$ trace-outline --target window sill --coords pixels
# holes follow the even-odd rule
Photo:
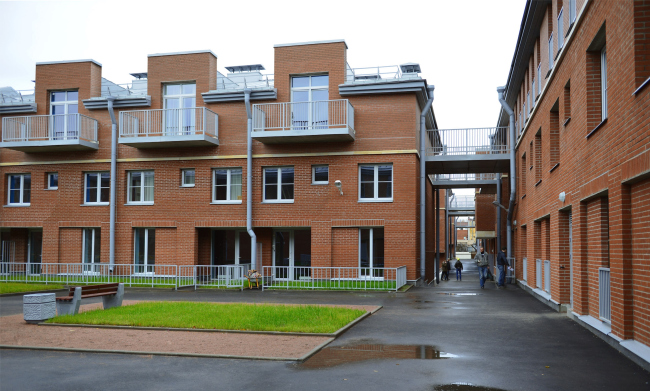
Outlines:
[[[567,38],[571,32],[575,24],[575,20],[574,22],[570,23],[570,25],[565,36],[565,38]]]
[[[330,183],[328,182],[313,182],[310,184],[315,185],[327,185]]]
[[[533,165],[532,164],[529,168],[529,171],[533,169]]]
[[[587,134],[586,138],[588,139],[600,129],[603,125],[607,123],[608,118],[605,118],[601,123],[597,125],[594,129]]]
[[[84,203],[79,206],[85,206],[83,207],[90,206],[108,206],[111,204],[108,202],[104,202],[100,203]]]
[[[542,183],[542,180],[541,179],[538,181],[537,182],[534,186],[536,187]]]
[[[32,205],[30,204],[7,204],[9,205],[4,205],[4,207],[28,207]]]
[[[58,186],[57,188],[46,188],[44,189],[45,191],[58,190]]]
[[[262,201],[262,204],[293,204],[294,202],[293,198],[292,200],[279,200],[281,201],[275,200],[268,200]]]
[[[125,203],[124,206],[147,206],[154,205],[154,202],[147,202],[143,203]]]
[[[193,188],[196,186],[194,185],[182,185],[178,187],[185,188]]]
[[[393,201],[392,197],[391,199],[388,198],[384,199],[359,199],[358,202],[361,203],[392,203]]]
[[[526,194],[525,194],[521,196],[522,201],[526,196]]]
[[[214,205],[223,205],[238,204],[242,204],[242,200],[237,200],[233,201],[213,201],[209,204]]]
[[[563,125],[565,128],[570,121],[571,121],[571,117],[568,117],[563,124]]]
[[[545,77],[545,79],[549,79],[548,78],[550,75],[552,71],[552,67],[547,73]]]
[[[650,85],[650,76],[646,81],[641,84],[634,92],[632,95],[636,95],[648,85]]]
[[[557,163],[550,169],[549,173],[551,173],[557,168],[561,165],[560,164],[559,162]]]

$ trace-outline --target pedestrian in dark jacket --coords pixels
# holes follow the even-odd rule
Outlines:
[[[449,264],[448,260],[443,260],[442,263],[441,267],[442,271],[442,275],[441,280],[448,280],[449,268]]]
[[[458,257],[454,266],[456,270],[456,275],[457,281],[462,281],[462,276],[463,264],[460,260]]]
[[[510,266],[507,260],[506,251],[507,247],[503,246],[497,257],[497,267],[499,271],[498,288],[505,288],[505,277],[506,267]]]

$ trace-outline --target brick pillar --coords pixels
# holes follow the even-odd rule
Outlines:
[[[177,261],[173,263],[179,265],[193,265],[196,263],[198,252],[198,235],[193,222],[177,222],[176,237],[176,251]]]
[[[622,183],[617,186],[610,186],[609,196],[611,209],[610,210],[610,268],[611,315],[612,333],[624,339],[630,339],[634,338],[633,329],[634,323],[633,278],[632,236],[631,187]]]
[[[315,267],[332,267],[332,236],[331,221],[312,221],[311,234],[311,265]]]
[[[570,303],[570,269],[569,216],[568,212],[557,212],[551,220],[552,231],[551,262],[551,288],[553,299],[561,303]]]
[[[59,230],[58,223],[50,223],[48,222],[43,224],[42,254],[42,263],[59,263]]]
[[[588,258],[588,274],[589,310],[588,314],[597,318],[599,317],[599,308],[598,304],[599,294],[599,273],[598,269],[601,267],[609,267],[609,256],[608,237],[609,233],[608,210],[608,198],[604,197],[600,197],[587,203],[588,212],[587,225],[587,238],[590,250]]]
[[[587,220],[587,204],[582,202],[577,207],[573,209],[573,232],[574,244],[573,253],[574,267],[573,276],[574,286],[573,311],[580,315],[586,315],[589,311],[588,267],[589,248],[587,234],[588,227]]]

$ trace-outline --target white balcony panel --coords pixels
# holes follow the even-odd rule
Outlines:
[[[252,138],[267,144],[314,142],[340,142],[351,141],[355,140],[354,119],[354,109],[347,99],[338,100],[260,104],[253,105],[253,129]]]
[[[191,147],[210,146],[219,145],[218,134],[218,115],[207,108],[201,107],[193,108],[128,111],[120,112],[120,120],[119,143],[138,148]]]
[[[98,140],[97,136],[98,124],[97,120],[80,114],[66,114],[64,115],[47,115],[16,117],[5,117],[2,121],[2,140],[0,147],[7,148],[29,153],[36,152],[89,150],[98,150]]]

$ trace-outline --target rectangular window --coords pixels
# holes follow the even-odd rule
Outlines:
[[[184,169],[181,171],[182,177],[182,187],[194,187],[195,185],[195,170],[193,169]]]
[[[539,63],[538,66],[537,70],[538,78],[538,85],[537,92],[538,96],[541,94],[542,88],[541,68],[541,63]]]
[[[82,261],[84,265],[84,273],[98,273],[100,272],[99,268],[101,251],[101,232],[99,228],[87,228],[83,230],[82,255]]]
[[[51,129],[55,140],[78,139],[79,134],[78,129],[79,116],[78,111],[78,91],[55,91],[50,94]]]
[[[562,49],[564,42],[564,38],[563,17],[563,8],[559,10],[558,19],[558,51]]]
[[[196,107],[196,83],[188,83],[186,84],[168,84],[164,86],[164,94],[163,99],[165,111],[164,120],[164,135],[189,135],[195,133]]]
[[[154,200],[154,171],[135,171],[133,172],[129,172],[128,179],[128,198],[127,203],[132,204],[153,204]]]
[[[328,176],[329,171],[327,165],[314,165],[316,166],[312,166],[312,184],[328,184],[329,180],[329,174]]]
[[[85,204],[108,204],[110,199],[110,172],[100,172],[96,173],[85,173]]]
[[[532,106],[534,107],[536,102],[535,97],[536,99],[536,81],[534,77],[531,84],[532,94],[532,99],[533,97]]]
[[[383,278],[384,258],[384,228],[363,228],[359,230],[359,261],[360,273],[362,278]]]
[[[550,149],[549,153],[550,161],[549,161],[551,171],[560,161],[560,144],[559,123],[560,119],[559,114],[559,98],[553,107],[550,112],[549,121],[549,144]]]
[[[294,167],[281,167],[279,168],[264,168],[264,202],[294,202]]]
[[[542,164],[542,139],[541,128],[535,136],[535,158],[534,156],[535,161],[534,166],[535,164],[535,180],[537,184],[542,178],[542,170],[541,172]]]
[[[47,189],[50,190],[54,190],[58,189],[58,173],[48,173],[47,176]]]
[[[569,0],[570,16],[570,25],[573,25],[576,19],[577,15],[577,9],[576,0]]]
[[[392,168],[393,168],[392,164],[378,164],[374,165],[359,165],[359,201],[385,202],[389,202],[393,200],[393,196],[392,185],[393,181]]]
[[[549,66],[549,70],[553,69],[554,61],[554,52],[553,47],[554,49],[553,40],[553,34],[551,31],[550,37],[548,43],[548,50]]]
[[[31,186],[31,174],[20,174],[16,175],[8,175],[8,205],[26,206],[30,206]]]
[[[293,102],[291,115],[293,129],[301,130],[312,129],[327,129],[328,125],[328,121],[329,75],[315,75],[313,76],[302,76],[292,77],[291,82],[291,101]]]
[[[242,203],[242,168],[233,168],[231,169],[215,169],[213,172],[213,184],[214,182],[212,201],[214,203]]]
[[[528,170],[526,159],[526,154],[525,152],[522,156],[521,171],[521,182],[520,180],[521,186],[521,191],[522,195],[526,194],[526,174]]]
[[[571,118],[571,108],[570,87],[570,79],[565,86],[564,89],[564,125],[566,125],[568,120]]]
[[[606,47],[603,47],[601,51],[601,100],[602,98],[601,107],[601,120],[603,121],[608,118],[608,109],[607,88],[608,90],[607,81],[607,68],[606,51]]]
[[[136,228],[134,231],[134,252],[135,274],[151,274],[154,272],[155,258],[155,229],[149,228]]]
[[[648,19],[650,15],[650,1],[635,0],[634,3],[634,47],[635,89],[634,93],[637,94],[644,89],[650,84],[650,20]]]

